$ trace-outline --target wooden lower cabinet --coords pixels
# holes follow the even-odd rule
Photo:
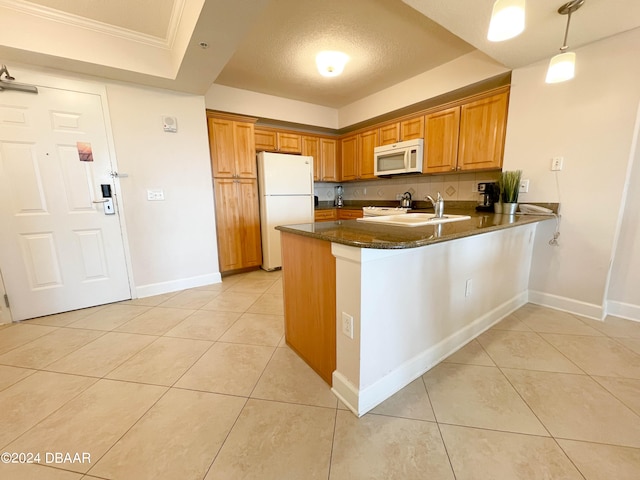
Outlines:
[[[336,267],[335,258],[331,252],[331,243],[285,232],[281,232],[283,284],[285,319],[285,341],[323,380],[332,385],[332,374],[336,367]]]
[[[333,221],[337,219],[337,213],[336,209],[332,208],[333,209],[325,209],[315,210],[314,214],[314,218],[315,222],[329,221]]]
[[[216,223],[220,272],[225,272],[250,267],[259,266],[262,262],[258,189],[257,180],[248,178],[235,179],[217,178],[214,181],[214,186],[216,205]]]
[[[361,218],[363,217],[363,213],[362,209],[338,209],[337,213],[338,219],[343,219],[345,220]]]

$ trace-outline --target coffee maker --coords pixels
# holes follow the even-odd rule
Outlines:
[[[334,207],[343,207],[344,204],[343,199],[343,186],[339,185],[335,187]]]
[[[478,184],[478,192],[480,196],[479,203],[476,207],[477,211],[494,211],[494,203],[499,202],[499,190],[496,182],[483,182]]]

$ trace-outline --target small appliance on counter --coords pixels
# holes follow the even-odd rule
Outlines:
[[[483,182],[478,184],[478,192],[480,196],[479,203],[476,207],[476,211],[494,211],[494,204],[499,201],[499,190],[497,184],[494,182]]]
[[[342,207],[344,206],[343,195],[343,187],[340,185],[335,187],[335,193],[334,206],[337,207]]]
[[[412,204],[412,196],[410,192],[406,192],[402,195],[400,207],[405,208],[411,208]]]

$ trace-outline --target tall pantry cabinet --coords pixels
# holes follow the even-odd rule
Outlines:
[[[221,273],[260,265],[262,261],[257,173],[257,165],[255,156],[254,125],[256,119],[244,117],[207,112],[207,118],[214,189],[219,262]]]

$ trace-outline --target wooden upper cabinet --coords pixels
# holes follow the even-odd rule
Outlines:
[[[358,136],[359,170],[358,179],[367,179],[376,178],[374,174],[374,149],[378,144],[378,129],[360,133]]]
[[[337,140],[335,139],[320,138],[320,157],[322,166],[321,179],[323,181],[340,181],[338,164],[337,145]]]
[[[458,143],[458,136],[460,120],[460,107],[454,107],[426,115],[424,121],[424,158],[423,173],[441,173],[455,171],[457,167]]]
[[[293,134],[281,132],[277,132],[278,146],[278,151],[282,153],[295,153],[299,154],[302,152],[302,148],[301,135],[297,134]]]
[[[358,177],[358,135],[355,135],[347,137],[341,139],[341,177],[342,181],[356,180]]]
[[[254,133],[254,127],[253,123],[240,122],[223,118],[208,117],[208,123],[212,168],[213,177],[222,178],[234,178],[238,177],[257,178],[257,166],[255,158]]]
[[[277,151],[277,136],[275,131],[265,130],[255,128],[254,133],[255,143],[255,147],[256,151]]]
[[[267,151],[283,153],[291,153],[298,154],[302,153],[302,136],[298,134],[286,132],[280,132],[276,130],[255,128],[255,151]]]
[[[400,141],[400,122],[394,123],[382,126],[379,130],[379,145],[385,145],[392,144],[396,143]]]
[[[502,167],[505,134],[508,102],[508,91],[468,103],[461,106],[460,123],[460,142],[458,158],[459,170],[466,171],[471,170],[498,169]]]
[[[320,181],[322,176],[322,164],[320,154],[320,140],[318,137],[308,136],[302,136],[301,141],[302,151],[302,155],[307,156],[313,156],[313,177],[314,181]]]
[[[424,132],[424,128],[425,116],[420,116],[415,118],[405,120],[400,123],[400,140],[405,141],[414,139],[423,138]]]

